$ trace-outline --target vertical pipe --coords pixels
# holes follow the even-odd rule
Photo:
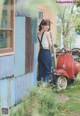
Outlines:
[[[34,44],[34,85],[36,85],[37,77],[37,44]]]

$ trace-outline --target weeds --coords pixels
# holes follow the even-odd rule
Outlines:
[[[18,112],[12,113],[14,112],[10,113],[10,116],[34,116],[32,115],[33,113],[33,112],[35,109],[35,107],[40,115],[41,113],[41,116],[44,116],[42,115],[47,116],[54,116],[55,113],[58,113],[58,103],[55,97],[55,95],[52,89],[47,87],[42,87],[42,86],[34,88],[30,91],[30,92],[29,96],[25,98],[25,99],[21,104],[17,111]]]

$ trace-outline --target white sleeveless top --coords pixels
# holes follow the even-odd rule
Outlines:
[[[48,40],[46,36],[46,32],[45,31],[42,39],[42,44],[43,48],[49,48],[49,45]],[[41,41],[41,35],[38,35],[38,36]]]

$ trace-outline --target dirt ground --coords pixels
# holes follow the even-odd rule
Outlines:
[[[68,100],[69,100],[69,97],[64,95],[65,94],[60,93],[58,94],[57,95],[57,100],[58,98],[59,102],[64,103]]]

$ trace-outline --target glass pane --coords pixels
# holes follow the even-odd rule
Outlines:
[[[43,12],[39,11],[38,12],[38,25],[39,25],[43,18]]]
[[[0,28],[12,28],[13,27],[12,23],[13,19],[12,21],[13,15],[12,16],[13,11],[12,10],[8,11],[9,10],[3,10],[2,15],[1,17],[0,15],[1,19]]]
[[[39,13],[38,18],[42,20],[43,18],[43,12],[38,11],[40,12]]]
[[[0,28],[12,28],[12,22],[13,20],[12,21],[13,15],[13,11],[11,6],[10,5],[11,3],[12,5],[12,1],[14,0],[3,0],[3,4],[1,5],[0,3]],[[7,5],[9,5],[10,6],[6,6]]]
[[[7,10],[3,10],[1,19],[1,23],[0,27],[3,28],[3,27],[6,28],[7,26]]]
[[[12,1],[14,0],[3,0],[4,2],[3,3],[4,5],[11,4],[12,4]]]
[[[11,43],[12,45],[11,38],[12,32],[10,31],[0,31],[0,49],[3,48],[11,48]]]

